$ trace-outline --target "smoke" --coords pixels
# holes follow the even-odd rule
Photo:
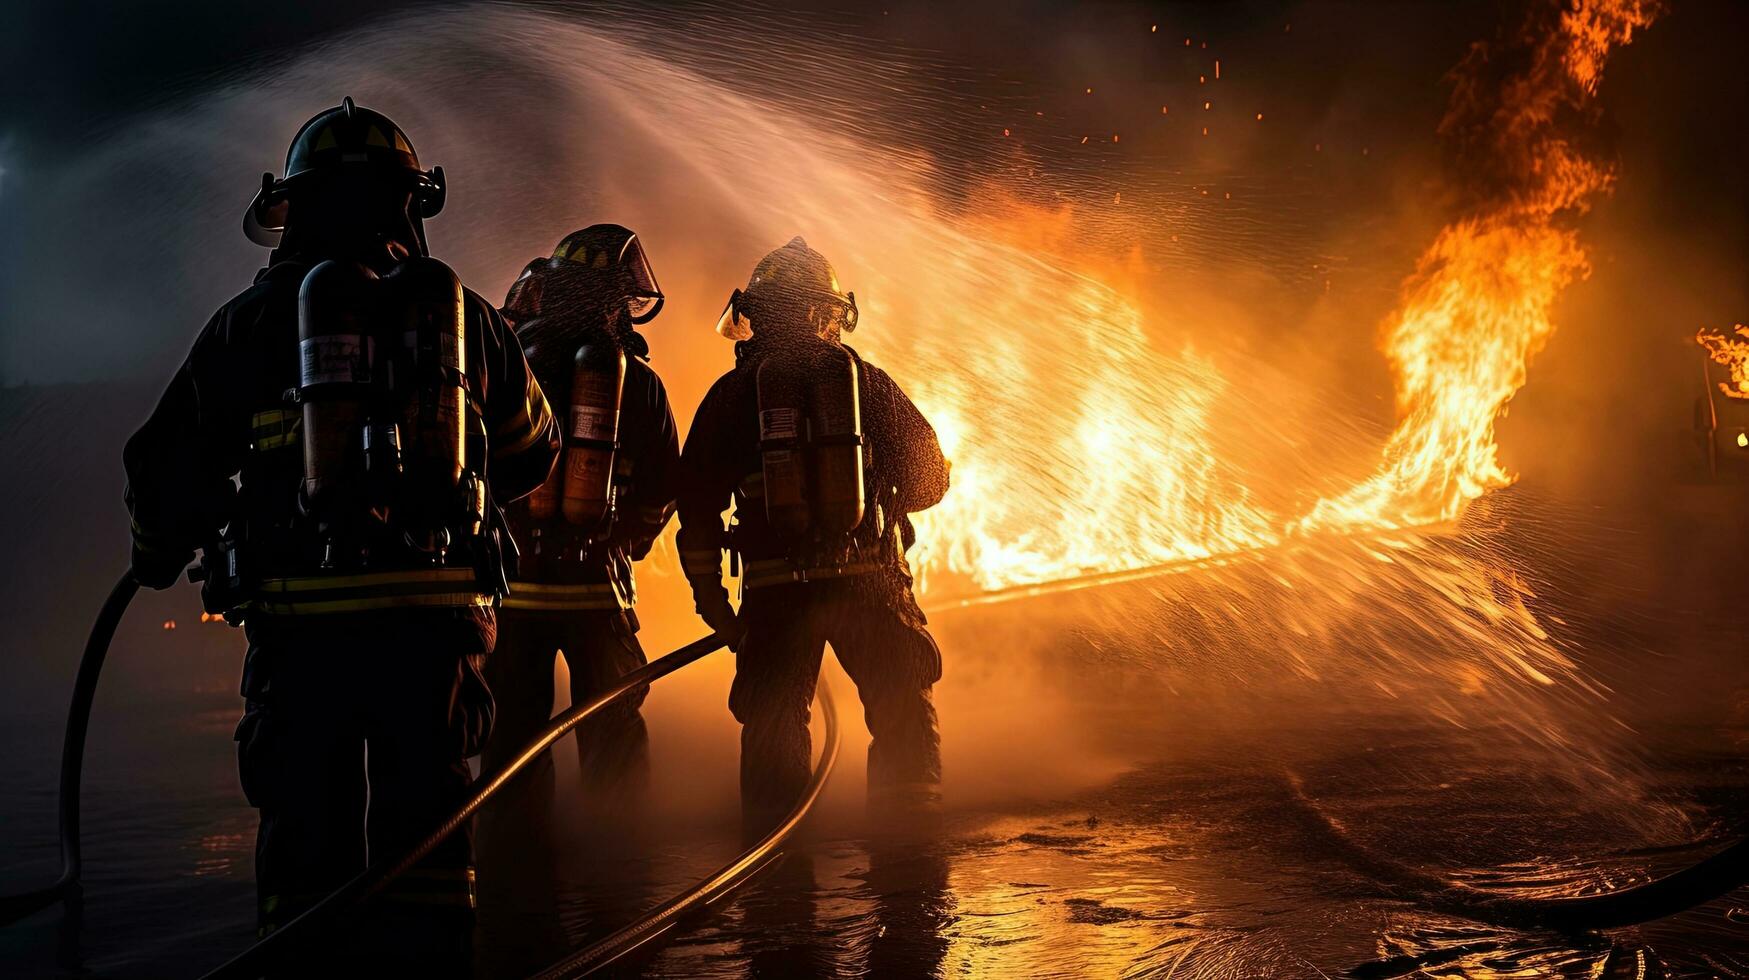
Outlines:
[[[1234,141],[1181,158],[1122,153],[1151,139],[1120,117],[1093,143],[1094,121],[1057,124],[1057,105],[1034,108],[987,78],[944,84],[951,71],[920,51],[878,45],[832,23],[771,18],[754,24],[705,8],[663,25],[627,12],[532,11],[486,5],[390,20],[234,76],[142,116],[56,167],[19,165],[0,192],[30,244],[8,259],[5,362],[14,381],[169,372],[206,314],[247,282],[260,258],[237,233],[257,173],[277,170],[287,134],[345,93],[404,124],[426,164],[443,164],[451,183],[450,210],[430,224],[434,251],[493,301],[526,261],[581,224],[615,220],[641,232],[671,301],[648,334],[682,422],[731,355],[709,326],[760,255],[798,233],[828,255],[863,304],[865,328],[851,340],[899,379],[936,419],[956,461],[956,491],[924,522],[931,593],[1147,562],[1202,558],[1273,542],[1281,522],[1365,479],[1396,421],[1387,364],[1371,343],[1415,254],[1433,238],[1453,197],[1411,156],[1380,164],[1392,141],[1364,131],[1363,95],[1340,90],[1280,138],[1267,84],[1246,82],[1246,58],[1230,56],[1214,117]],[[1409,704],[1444,723],[1511,731],[1517,742],[1570,747],[1609,721],[1567,708],[1605,696],[1521,562],[1559,559],[1567,542],[1506,556],[1419,542],[1409,554],[1363,542],[1190,588],[1143,593],[1125,604],[1068,607],[1113,627],[1090,651],[1076,616],[1007,606],[1002,633],[942,621],[950,661],[944,691],[950,775],[1036,754],[1065,783],[1097,776],[1096,704],[1128,696],[1090,679],[1126,665],[1235,714],[1247,677],[1284,678],[1248,709],[1264,716],[1286,696]],[[700,632],[677,577],[645,573],[646,647],[664,650]],[[1087,101],[1145,96],[1150,122],[1197,117],[1197,85],[1164,93],[1099,86]],[[1539,365],[1521,405],[1534,403],[1538,385],[1596,401],[1596,379]],[[1573,445],[1572,426],[1545,423],[1521,444],[1598,458]],[[1435,115],[1407,120],[1400,145],[1430,141]],[[1459,164],[1480,171],[1491,149],[1456,140]],[[1540,465],[1552,486],[1585,469]],[[1497,187],[1459,194],[1472,205],[1501,198]],[[100,270],[103,288],[83,288],[74,270]],[[1311,11],[1293,11],[1300,36],[1315,30]],[[1271,155],[1295,161],[1272,171],[1252,164]],[[1559,417],[1561,398],[1547,395],[1542,419]],[[1100,444],[1104,423],[1123,436]]]

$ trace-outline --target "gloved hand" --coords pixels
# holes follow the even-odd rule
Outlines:
[[[194,556],[192,550],[182,552],[166,551],[144,551],[136,545],[131,550],[130,573],[141,586],[158,590],[170,588],[180,580],[183,571],[191,562]]]
[[[693,589],[697,613],[725,643],[731,651],[737,650],[746,632],[745,626],[731,604],[727,592],[719,582],[712,583],[701,579],[693,582]]]

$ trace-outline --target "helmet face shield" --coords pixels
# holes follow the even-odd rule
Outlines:
[[[541,308],[542,281],[538,274],[539,269],[547,261],[543,258],[536,258],[527,263],[509,289],[500,313],[511,326],[539,315]]]
[[[715,331],[721,336],[732,341],[743,341],[751,339],[753,335],[752,325],[750,320],[743,310],[744,302],[744,294],[738,287],[733,292],[717,322]]]
[[[619,260],[619,266],[627,282],[627,312],[633,324],[644,324],[655,317],[663,305],[664,296],[658,284],[652,267],[638,237],[634,235],[627,242]]]
[[[841,332],[853,332],[857,325],[859,315],[853,291],[840,300],[836,295],[821,298],[808,306],[808,319],[822,337],[834,337]]]

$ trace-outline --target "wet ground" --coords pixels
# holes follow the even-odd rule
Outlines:
[[[1285,765],[1191,741],[1067,793],[1017,785],[1008,800],[951,805],[937,834],[870,825],[858,801],[860,732],[851,724],[841,779],[789,858],[719,910],[695,921],[621,974],[656,977],[828,976],[1441,977],[1749,977],[1749,891],[1645,927],[1577,937],[1493,927],[1388,892],[1332,845],[1314,808],[1342,821],[1358,846],[1471,883],[1535,894],[1575,894],[1628,884],[1684,864],[1744,832],[1749,771],[1736,749],[1741,732],[1677,731],[1641,733],[1665,746],[1656,769],[1591,794],[1575,791],[1570,778],[1502,768],[1487,732],[1393,724],[1344,733],[1352,752],[1319,752]],[[220,961],[250,940],[252,814],[235,799],[228,749],[229,710],[215,708],[138,722],[131,738],[96,756],[89,778],[89,894],[78,930],[57,910],[0,932],[5,976],[185,976]],[[680,742],[657,739],[657,758],[698,791],[662,804],[635,832],[611,831],[560,810],[544,826],[499,814],[482,828],[482,974],[515,977],[608,930],[732,856],[740,837],[727,777],[694,778],[733,753],[717,739],[696,771],[671,752]],[[7,846],[0,883],[7,891],[49,878],[54,863],[43,768],[54,733],[8,732],[19,764],[1,776]],[[1282,742],[1330,741],[1328,733],[1276,731]]]

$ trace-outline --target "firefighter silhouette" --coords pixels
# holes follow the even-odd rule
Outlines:
[[[260,813],[256,866],[260,928],[271,932],[376,860],[405,851],[466,798],[470,777],[465,758],[483,744],[493,716],[480,661],[491,650],[510,540],[497,507],[539,487],[560,452],[556,424],[518,343],[494,309],[427,253],[422,222],[440,211],[446,193],[441,169],[423,170],[406,135],[389,118],[346,100],[308,121],[292,140],[282,178],[267,175],[244,220],[248,236],[274,250],[252,286],[221,307],[198,337],[153,413],[125,447],[135,575],[145,586],[167,588],[200,548],[207,608],[246,628],[249,645],[241,682],[246,709],[237,731],[242,789]],[[473,902],[472,842],[462,833],[443,844],[351,925],[352,968],[433,976],[467,972]],[[287,975],[309,975],[310,965],[284,964]]]
[[[746,289],[735,291],[718,324],[719,333],[736,341],[736,366],[713,385],[697,411],[682,457],[679,548],[700,616],[736,649],[736,673],[729,706],[742,727],[741,788],[750,827],[788,807],[807,780],[810,760],[809,704],[828,643],[859,690],[871,735],[868,760],[870,802],[927,810],[939,800],[939,738],[931,691],[941,672],[940,656],[915,599],[905,555],[915,536],[908,515],[937,504],[948,487],[948,469],[933,429],[891,378],[843,344],[841,335],[857,326],[855,294],[842,291],[828,260],[797,237],[759,262]],[[743,601],[736,611],[720,574],[725,549],[742,574]],[[733,501],[732,529],[719,517]]]
[[[673,514],[679,454],[679,439],[664,386],[648,362],[649,346],[634,327],[652,320],[664,300],[638,236],[622,226],[601,223],[566,236],[550,257],[532,260],[510,290],[504,312],[514,323],[537,378],[564,418],[565,458],[539,490],[506,510],[523,552],[500,618],[499,646],[488,663],[487,676],[499,707],[496,733],[482,756],[485,768],[496,769],[547,723],[552,702],[554,653],[561,650],[568,666],[573,704],[592,698],[647,661],[638,641],[632,563],[644,557]],[[638,693],[621,698],[577,729],[587,802],[609,813],[642,786],[647,774],[647,740]],[[544,758],[529,785],[551,789],[552,763]]]

